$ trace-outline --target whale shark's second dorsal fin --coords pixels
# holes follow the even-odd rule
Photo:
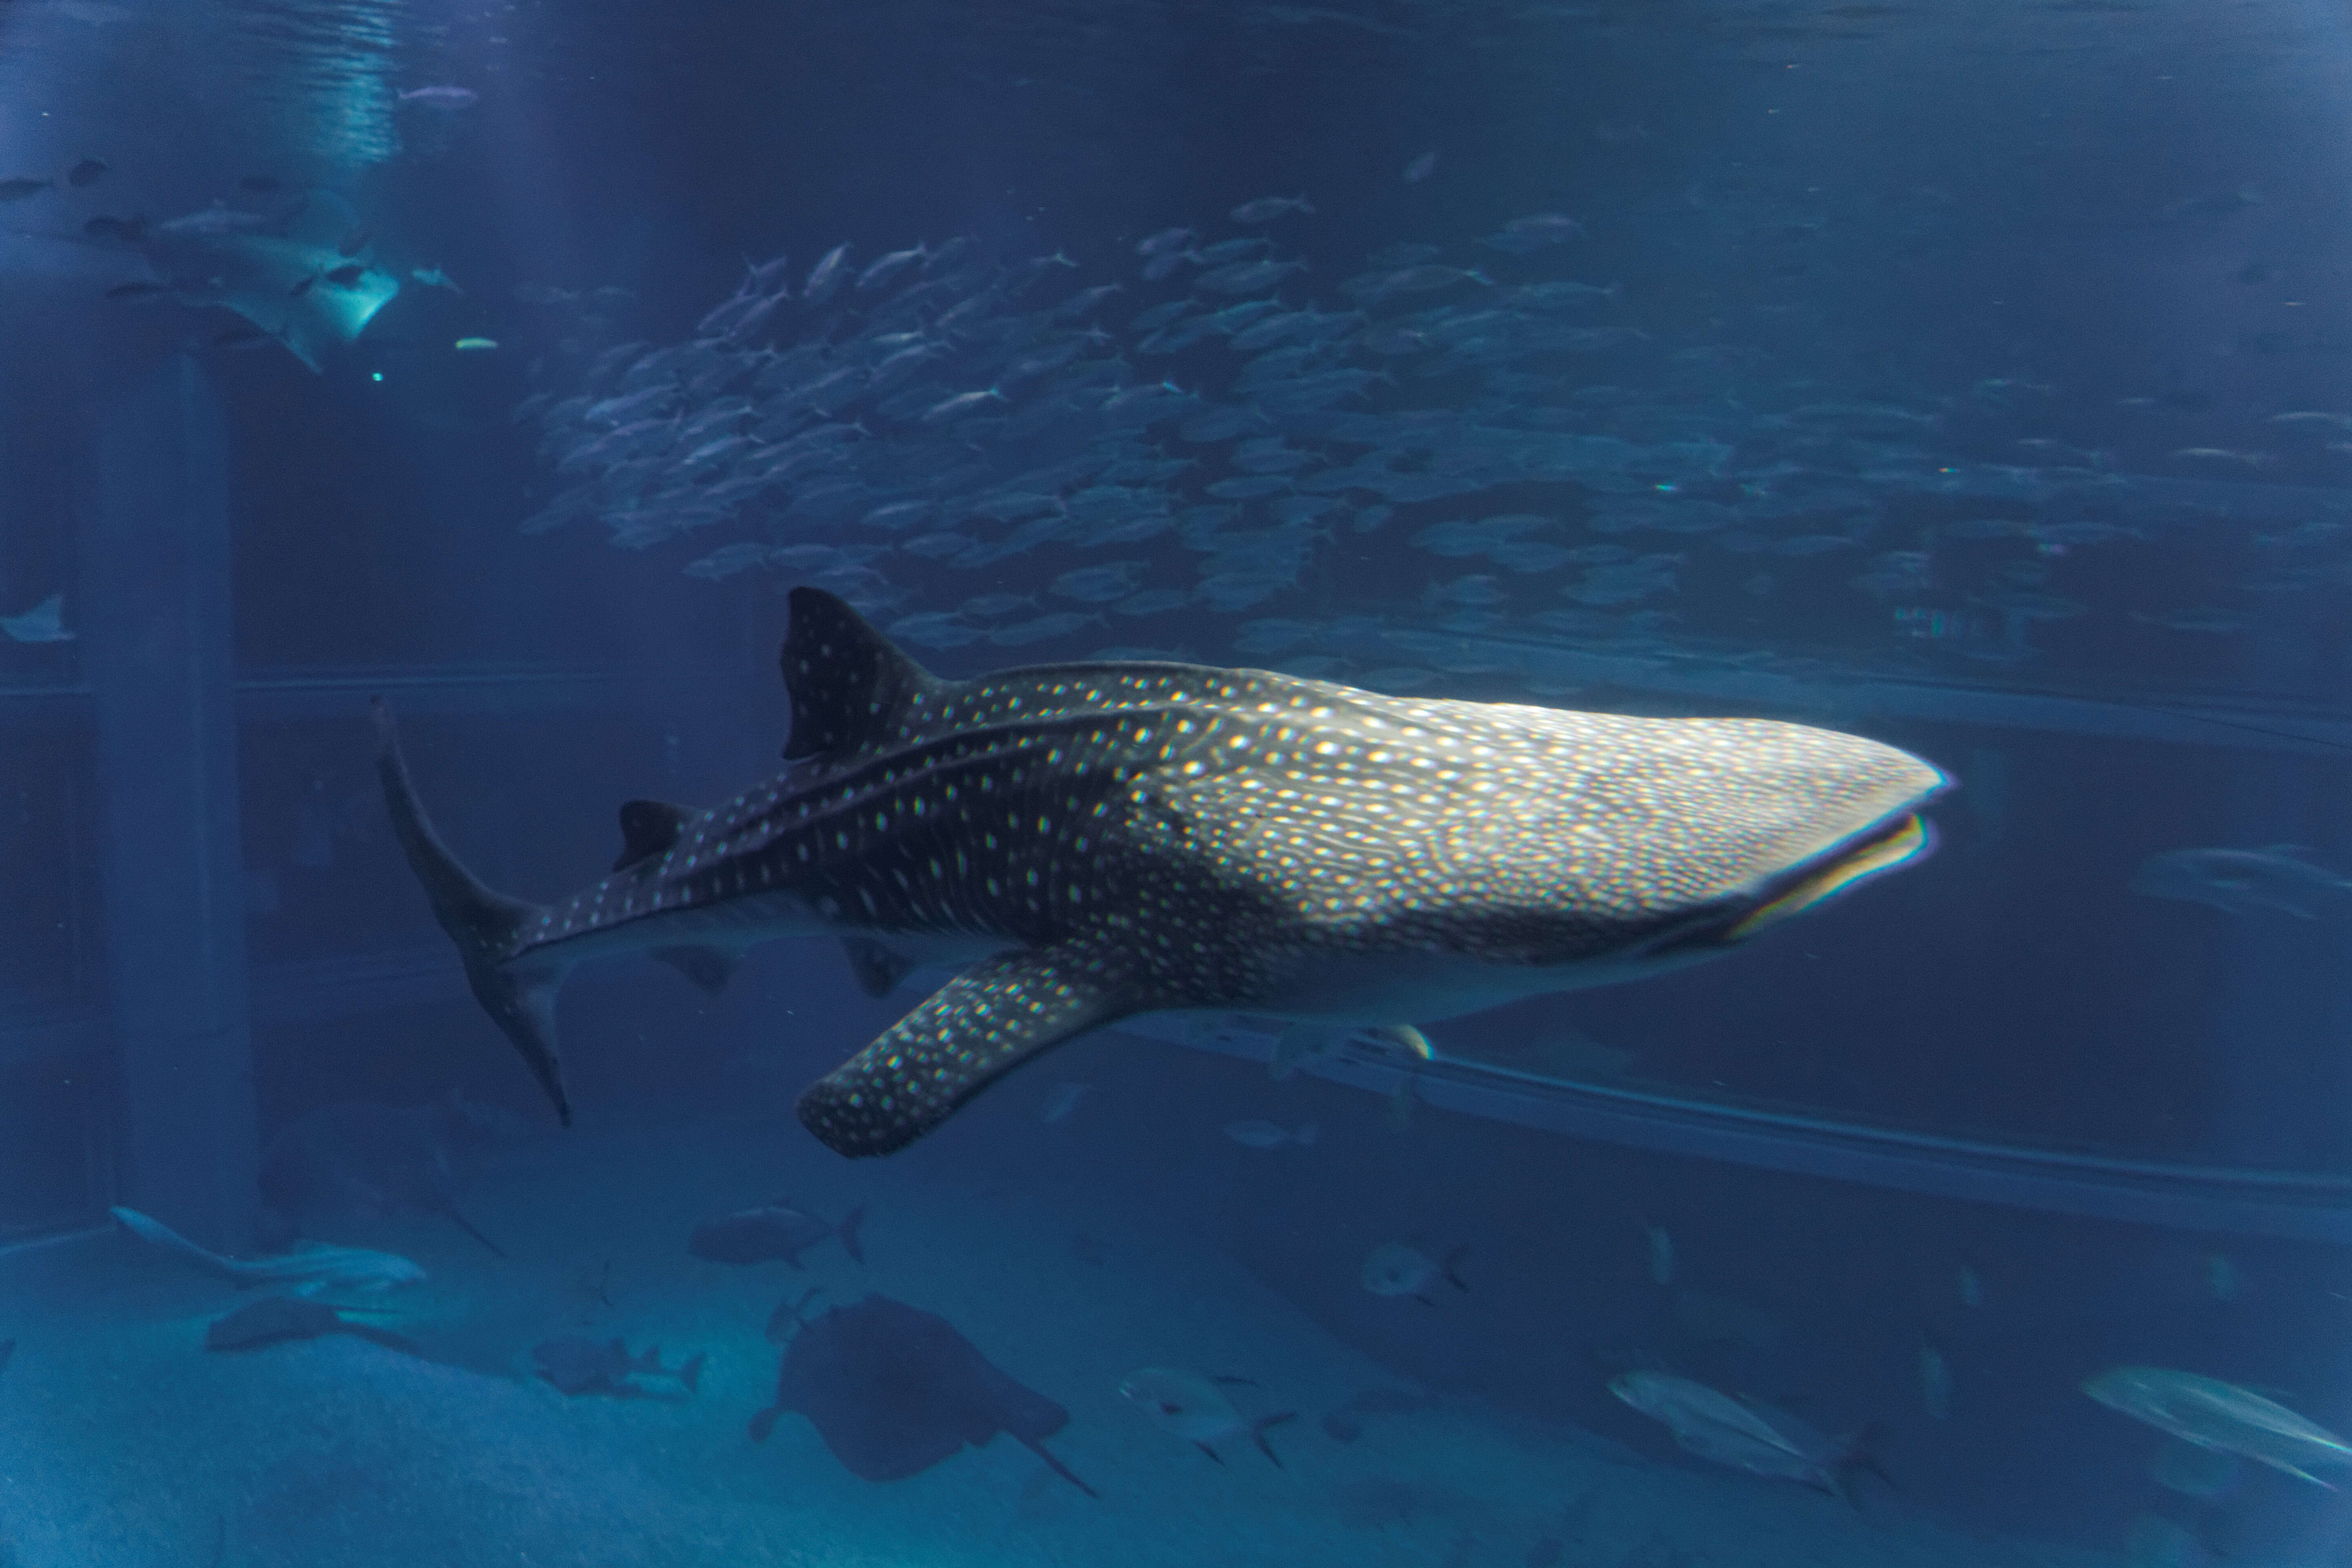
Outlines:
[[[692,809],[664,802],[643,799],[625,802],[619,809],[619,822],[624,839],[623,851],[612,868],[615,873],[667,852],[678,840],[686,825],[699,814]]]
[[[845,758],[891,739],[904,721],[904,710],[912,702],[942,689],[944,684],[921,668],[836,595],[806,586],[793,589],[789,597],[791,622],[779,659],[792,710],[792,729],[782,756],[787,761]]]

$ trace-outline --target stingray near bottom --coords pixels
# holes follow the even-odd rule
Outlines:
[[[877,1294],[864,1300],[805,1321],[782,1357],[775,1405],[753,1416],[749,1428],[754,1441],[763,1441],[783,1413],[795,1410],[808,1418],[831,1451],[852,1473],[869,1480],[902,1479],[950,1458],[966,1446],[983,1447],[1000,1431],[1007,1432],[1090,1498],[1100,1496],[1042,1445],[1070,1419],[1065,1408],[998,1370],[945,1319]]]

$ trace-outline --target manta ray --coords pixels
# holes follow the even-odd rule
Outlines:
[[[1917,810],[1948,781],[1926,761],[1862,737],[1791,723],[1743,719],[1646,718],[1493,703],[1401,698],[1257,670],[1109,661],[1031,666],[959,681],[929,674],[834,595],[794,589],[781,662],[792,713],[784,773],[708,810],[636,800],[620,808],[625,847],[611,875],[551,908],[502,896],[478,882],[437,837],[416,797],[390,713],[377,701],[378,771],[397,836],[479,999],[569,1123],[552,1003],[566,971],[588,957],[643,950],[716,990],[751,943],[827,932],[845,941],[866,989],[879,994],[919,963],[961,965],[956,976],[801,1097],[797,1114],[816,1138],[845,1156],[885,1155],[925,1135],[994,1080],[1066,1040],[1130,1016],[1159,1010],[1243,1012],[1323,1026],[1395,1026],[1467,1013],[1530,995],[1629,979],[1717,955],[1865,879],[1920,858],[1932,838]]]

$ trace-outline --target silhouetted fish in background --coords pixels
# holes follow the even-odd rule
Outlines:
[[[597,1342],[577,1337],[565,1337],[539,1343],[531,1352],[537,1375],[567,1395],[596,1394],[618,1397],[657,1396],[657,1391],[646,1388],[642,1380],[656,1379],[688,1395],[696,1393],[707,1356],[698,1352],[674,1369],[663,1365],[658,1346],[650,1347],[640,1355],[631,1355],[621,1338]]]
[[[2205,903],[2232,915],[2269,910],[2305,919],[2317,919],[2319,908],[2352,893],[2352,879],[2305,860],[2306,850],[2295,846],[2275,846],[2256,851],[2219,847],[2181,849],[2152,855],[2140,865],[2129,885],[2132,891],[2145,896]]]
[[[1496,704],[1403,699],[1259,671],[1109,661],[1030,667],[958,682],[933,678],[830,593],[796,588],[781,662],[793,711],[788,773],[707,812],[642,801],[623,808],[625,849],[615,873],[551,909],[494,894],[458,863],[427,823],[380,701],[378,772],[399,838],[480,1000],[568,1121],[551,1004],[571,964],[596,954],[646,949],[715,990],[750,944],[797,933],[855,937],[963,971],[800,1100],[800,1119],[845,1155],[887,1154],[925,1134],[997,1078],[1065,1040],[1139,1012],[1193,1008],[1381,1026],[1452,1016],[1538,994],[1629,978],[1729,952],[1763,929],[1923,852],[1930,835],[1914,812],[1948,781],[1908,753],[1852,735],[1768,721],[1640,718]]]
[[[319,1217],[346,1209],[378,1214],[411,1211],[440,1215],[500,1258],[506,1253],[459,1210],[457,1199],[464,1185],[459,1171],[467,1157],[490,1142],[499,1132],[499,1113],[453,1094],[446,1100],[411,1108],[352,1101],[320,1107],[293,1120],[270,1139],[262,1156],[257,1184],[264,1202],[286,1234],[297,1233]]]
[[[246,1304],[208,1325],[205,1342],[206,1350],[217,1352],[244,1351],[340,1333],[358,1337],[408,1354],[421,1353],[415,1342],[395,1332],[348,1321],[332,1306],[299,1297],[268,1296]]]
[[[829,1237],[837,1237],[853,1261],[865,1261],[858,1231],[866,1212],[863,1205],[852,1209],[836,1226],[780,1201],[697,1226],[688,1245],[690,1254],[709,1260],[739,1265],[781,1260],[801,1269],[800,1253]]]

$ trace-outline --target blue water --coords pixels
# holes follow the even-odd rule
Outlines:
[[[0,1566],[623,1563],[2308,1564],[2342,1556],[2352,1137],[2347,1131],[2352,280],[2352,32],[2319,5],[1249,4],[509,5],[7,0],[0,30]],[[1942,769],[1927,853],[1703,966],[1421,1018],[1429,1060],[1377,1036],[1303,1039],[1247,1007],[1136,1016],[1054,1048],[899,1153],[845,1162],[802,1127],[794,1100],[954,975],[938,954],[874,997],[832,940],[764,943],[715,994],[635,952],[581,968],[557,1006],[570,1129],[474,998],[385,816],[366,706],[385,698],[442,836],[490,889],[552,902],[608,872],[623,801],[725,802],[776,773],[792,721],[777,654],[796,587],[833,593],[939,677],[1106,658],[1245,668],[1408,700],[1788,721],[1866,736]],[[1037,1441],[1090,1495],[1005,1432],[878,1479],[807,1409],[749,1431],[828,1318],[875,1294],[920,1310],[1066,1420]],[[120,1205],[243,1260],[325,1241],[411,1260],[422,1281],[323,1289],[332,1332],[207,1349],[258,1293],[110,1219]],[[798,1263],[698,1257],[696,1227],[769,1205],[815,1229]],[[846,1373],[851,1405],[939,1438],[954,1375]],[[2119,1409],[2084,1384],[2147,1366],[2236,1414]],[[561,1393],[544,1346],[633,1359]],[[1204,1428],[1121,1391],[1169,1376],[1211,1412]]]

